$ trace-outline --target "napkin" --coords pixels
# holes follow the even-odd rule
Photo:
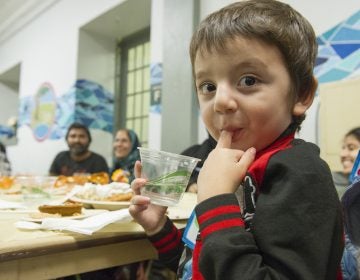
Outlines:
[[[109,211],[80,220],[74,220],[59,218],[44,218],[41,224],[32,222],[22,221],[15,222],[15,226],[20,229],[35,230],[43,229],[50,230],[61,230],[74,232],[82,234],[89,235],[101,229],[107,225],[116,222],[127,222],[133,220],[129,213],[127,208],[115,211]]]
[[[8,201],[2,200],[0,198],[0,209],[24,209],[27,207],[25,206],[21,203]]]

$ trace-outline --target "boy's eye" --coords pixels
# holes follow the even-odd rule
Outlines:
[[[216,91],[216,86],[212,84],[208,83],[205,83],[199,86],[199,90],[201,94],[208,94],[213,92]]]
[[[242,87],[248,87],[252,86],[256,84],[257,80],[255,77],[250,76],[246,76],[242,78],[241,78],[239,82],[239,85]]]

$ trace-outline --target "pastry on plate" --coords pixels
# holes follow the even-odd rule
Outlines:
[[[83,205],[82,203],[66,202],[64,204],[56,205],[42,205],[38,207],[39,211],[43,213],[54,214],[58,214],[62,216],[67,216],[80,215],[82,210]]]

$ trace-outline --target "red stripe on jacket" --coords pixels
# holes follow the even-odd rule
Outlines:
[[[224,213],[228,214],[231,213],[240,213],[240,209],[239,205],[228,205],[224,206],[221,206],[214,209],[210,210],[197,218],[198,222],[201,224],[210,219]]]
[[[176,247],[180,241],[181,237],[180,231],[173,225],[173,227],[171,233],[165,236],[165,237],[158,241],[153,243],[153,244],[157,249],[159,253],[165,253],[170,250]]]
[[[245,225],[243,220],[238,218],[233,218],[235,219],[224,220],[226,221],[220,221],[212,224],[204,228],[201,232],[201,237],[204,238],[210,234],[216,231],[217,231],[233,227],[244,227],[244,225]]]

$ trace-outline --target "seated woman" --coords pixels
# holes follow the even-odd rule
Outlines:
[[[349,179],[355,160],[360,149],[360,127],[356,127],[347,132],[344,137],[342,147],[340,154],[340,158],[343,169],[341,171],[333,172],[333,180],[340,199],[344,193],[346,189],[351,183]]]
[[[113,143],[114,161],[113,166],[110,171],[111,181],[130,183],[134,178],[134,166],[136,161],[141,159],[138,149],[141,145],[137,135],[133,130],[127,129],[119,129],[116,134]],[[99,270],[81,274],[80,276],[82,280],[105,279],[121,279],[126,280],[137,279],[141,279],[137,274],[141,273],[140,269],[144,265],[141,263],[134,263],[132,264]],[[69,278],[69,280],[73,280],[73,278]]]
[[[136,161],[140,160],[140,156],[139,151],[137,148],[142,146],[141,145],[137,135],[133,130],[127,129],[119,129],[116,134],[113,145],[114,153],[115,160],[114,161],[113,167],[110,173],[112,181],[125,182],[130,183],[134,178],[134,166]]]

